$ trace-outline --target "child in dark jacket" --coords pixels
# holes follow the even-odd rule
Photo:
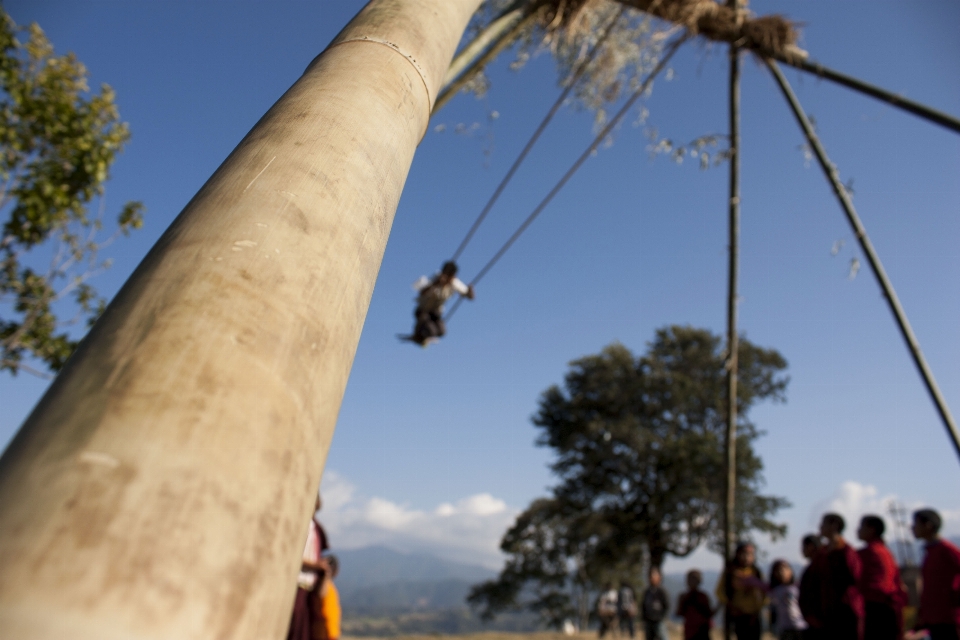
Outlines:
[[[642,600],[642,608],[641,613],[644,625],[646,640],[666,640],[666,635],[663,628],[663,621],[669,610],[669,602],[667,594],[661,586],[662,577],[658,567],[650,568],[649,577],[649,585],[645,591]]]
[[[712,624],[712,617],[714,613],[708,595],[699,589],[702,582],[702,573],[696,569],[688,571],[686,579],[688,590],[679,597],[676,615],[684,619],[684,640],[709,640],[709,634]]]

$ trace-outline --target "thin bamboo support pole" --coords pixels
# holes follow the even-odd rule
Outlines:
[[[960,134],[960,119],[951,115],[898,95],[884,89],[826,67],[819,63],[803,59],[796,56],[778,55],[774,57],[779,61],[806,72],[842,85],[859,92],[883,101],[895,107],[908,112]]]
[[[821,143],[793,91],[775,61],[767,59],[766,63],[783,93],[787,101],[844,211],[855,235],[879,283],[913,359],[946,429],[959,458],[960,456],[960,433],[922,352],[918,341],[910,325],[902,306],[846,190],[840,180],[836,166],[831,163]]]
[[[0,460],[0,637],[21,639],[256,640],[283,637],[288,623],[308,522],[345,387],[395,211],[418,142],[426,129],[432,104],[466,24],[480,0],[376,0],[364,8],[244,138],[172,224],[129,279],[34,410]]]
[[[737,319],[739,260],[740,207],[740,82],[739,49],[736,44],[731,44],[729,50],[729,146],[730,150],[729,199],[729,247],[727,313],[727,421],[725,439],[725,468],[724,549],[727,570],[725,574],[727,603],[724,619],[724,635],[726,640],[732,638],[732,627],[730,609],[733,588],[732,579],[732,568],[734,560],[735,530],[735,502],[737,478],[736,451],[738,364],[738,353],[739,349]],[[730,0],[730,4],[736,8],[738,0]]]
[[[443,82],[443,88],[448,85],[474,63],[477,58],[489,47],[511,31],[524,16],[525,7],[529,4],[528,0],[517,0],[505,9],[485,27],[460,51],[456,54],[445,75]]]
[[[517,37],[537,16],[522,9],[514,9],[494,22],[459,54],[452,64],[446,75],[443,86],[431,111],[436,114],[443,107],[480,72],[502,52],[513,45]]]

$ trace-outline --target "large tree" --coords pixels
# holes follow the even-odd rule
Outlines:
[[[718,551],[722,548],[723,479],[726,390],[724,353],[721,338],[703,329],[675,326],[660,329],[640,358],[616,342],[597,354],[572,362],[562,388],[553,385],[543,393],[533,423],[541,429],[537,444],[552,448],[557,456],[551,467],[559,480],[550,497],[533,502],[505,535],[500,547],[509,557],[499,578],[474,587],[468,599],[486,618],[516,606],[538,612],[546,623],[556,625],[576,611],[582,616],[587,594],[610,580],[636,581],[645,566],[660,567],[668,553],[683,558],[705,543]],[[760,400],[784,401],[787,382],[785,360],[777,351],[759,347],[742,338],[739,345],[740,381],[738,390],[736,530],[744,538],[760,531],[775,538],[783,535],[786,527],[770,519],[787,503],[784,498],[762,495],[762,463],[752,446],[761,433],[749,419],[749,409]]]
[[[59,370],[78,343],[69,325],[95,321],[105,302],[90,285],[87,279],[110,264],[98,258],[98,251],[113,239],[98,236],[104,225],[103,208],[91,215],[87,207],[100,196],[111,165],[129,137],[128,126],[120,121],[112,89],[103,84],[97,94],[88,90],[86,69],[72,53],[59,57],[37,24],[21,30],[0,7],[0,220],[4,220],[0,235],[0,369],[16,374],[21,369],[40,373],[23,360],[29,358],[54,371]],[[125,233],[142,225],[142,204],[130,201],[121,208],[116,218],[115,235]],[[23,43],[16,37],[21,32],[27,36]]]

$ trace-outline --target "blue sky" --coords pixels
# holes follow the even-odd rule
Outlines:
[[[433,271],[452,253],[481,207],[558,93],[554,63],[545,53],[514,73],[503,58],[491,69],[492,88],[484,101],[463,94],[436,115],[414,161],[382,265],[326,468],[324,513],[335,548],[380,543],[496,566],[496,542],[511,518],[550,485],[549,452],[534,446],[535,430],[528,420],[543,389],[561,381],[568,362],[617,340],[639,353],[658,327],[681,323],[724,331],[726,283],[726,168],[701,171],[689,160],[681,165],[650,155],[643,129],[628,122],[617,131],[614,145],[590,160],[478,288],[476,301],[461,307],[444,342],[423,352],[394,338],[410,328],[414,280]],[[788,497],[794,506],[780,513],[791,532],[782,544],[761,544],[768,554],[796,558],[797,541],[827,507],[855,517],[892,499],[942,508],[952,533],[960,533],[960,467],[865,261],[818,167],[805,165],[798,128],[765,69],[747,58],[743,65],[743,195],[740,323],[749,340],[781,351],[791,365],[787,404],[755,408],[751,418],[767,433],[759,442],[769,492]],[[134,136],[107,184],[108,212],[130,198],[145,201],[146,227],[110,249],[114,268],[94,283],[111,296],[171,221],[249,129],[361,6],[363,2],[108,2],[9,0],[4,6],[21,25],[37,20],[60,52],[74,51],[90,70],[93,85],[109,82]],[[960,136],[840,87],[789,71],[789,77],[845,181],[854,178],[855,204],[895,286],[950,406],[960,413]],[[960,114],[960,4],[953,2],[796,2],[754,0],[756,13],[781,12],[804,24],[802,46],[826,64],[953,114]],[[465,277],[474,275],[592,139],[592,114],[566,109],[559,114],[460,261]],[[655,83],[647,124],[678,142],[726,130],[726,48],[694,44],[676,55],[673,79]],[[0,445],[6,444],[48,384],[23,374],[0,378]],[[667,568],[716,567],[719,560],[704,551]],[[851,258],[865,263],[856,279],[847,278]],[[480,124],[471,135],[456,134],[456,124]],[[836,257],[829,250],[840,239],[845,243]]]

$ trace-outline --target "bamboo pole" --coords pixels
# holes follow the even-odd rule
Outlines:
[[[783,93],[788,103],[845,213],[855,235],[879,283],[917,368],[940,416],[957,454],[960,459],[960,433],[924,356],[894,289],[873,246],[846,190],[840,180],[837,168],[830,161],[799,102],[775,61],[766,58],[766,63]]]
[[[960,134],[960,119],[917,102],[908,99],[876,86],[826,67],[819,63],[803,59],[796,56],[776,55],[775,59],[806,72],[831,81],[874,98],[884,101],[893,106],[951,130]]]
[[[512,29],[521,19],[524,15],[528,0],[515,0],[511,5],[507,7],[459,51],[451,62],[443,80],[443,88],[448,85],[468,68],[484,51]]]
[[[517,37],[536,17],[534,13],[528,11],[530,2],[520,0],[498,17],[459,53],[452,63],[444,79],[443,86],[433,108],[433,114],[441,109],[480,72],[502,52],[513,45]]]
[[[22,639],[280,639],[286,631],[309,518],[345,386],[401,190],[456,45],[479,0],[376,0],[365,7],[254,127],[195,196],[135,271],[22,427],[0,462],[0,637]]]
[[[739,49],[734,42],[729,48],[729,145],[730,151],[729,198],[729,245],[727,313],[727,421],[725,439],[726,465],[725,484],[724,533],[725,562],[727,569],[725,573],[727,603],[724,619],[724,638],[728,640],[732,637],[731,611],[730,606],[733,594],[732,573],[735,539],[735,501],[737,477],[736,460],[736,448],[738,365],[738,339],[737,314],[739,259],[740,206],[740,82]],[[739,0],[729,0],[729,5],[737,9]]]

